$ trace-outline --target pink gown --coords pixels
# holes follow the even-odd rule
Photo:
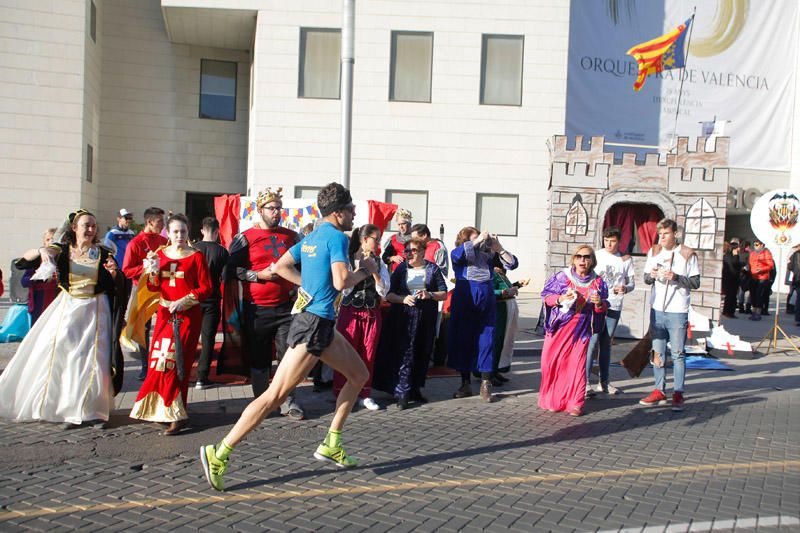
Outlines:
[[[555,411],[568,411],[583,407],[586,383],[586,359],[589,340],[602,322],[607,306],[607,288],[601,277],[595,277],[587,287],[580,287],[566,272],[557,272],[546,284],[542,294],[546,309],[545,328],[546,332],[541,359],[541,382],[538,401],[539,408]],[[557,302],[558,297],[570,287],[581,295],[568,312],[563,312]],[[601,303],[598,307],[588,302],[589,291],[596,290],[601,298]]]

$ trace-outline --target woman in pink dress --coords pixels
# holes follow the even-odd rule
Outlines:
[[[553,412],[566,411],[573,416],[581,416],[583,409],[586,384],[585,366],[588,343],[593,333],[603,327],[607,306],[608,289],[602,278],[593,272],[597,262],[593,248],[587,245],[580,245],[573,254],[570,262],[571,266],[555,274],[546,282],[542,294],[545,310],[545,338],[541,359],[541,383],[538,402],[539,407]]]

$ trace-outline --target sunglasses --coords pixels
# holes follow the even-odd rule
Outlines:
[[[592,257],[591,254],[576,254],[575,257],[577,259],[591,260]]]
[[[417,248],[409,248],[404,250],[406,254],[414,253],[418,253],[420,250]]]

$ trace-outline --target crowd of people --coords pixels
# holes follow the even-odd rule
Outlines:
[[[773,255],[763,242],[757,239],[750,241],[733,238],[724,243],[722,282],[722,289],[724,297],[723,316],[729,318],[737,318],[737,314],[748,314],[750,320],[759,321],[764,316],[769,316],[769,304],[777,272],[777,266]],[[788,261],[785,283],[789,288],[786,300],[786,311],[794,316],[796,325],[800,326],[800,305],[796,304],[798,290],[800,290],[800,245],[794,247]]]
[[[223,475],[233,448],[274,409],[291,418],[303,419],[306,414],[294,395],[296,386],[324,364],[333,369],[332,390],[337,402],[330,430],[314,457],[348,469],[357,463],[342,447],[342,428],[353,406],[381,410],[372,389],[392,395],[399,410],[428,401],[423,390],[438,338],[446,344],[446,364],[460,375],[460,385],[452,394],[457,400],[475,395],[472,379],[477,376],[481,401],[495,401],[494,389],[508,381],[519,313],[515,298],[529,280],[511,281],[507,274],[520,263],[495,234],[469,226],[459,230],[452,252],[422,224],[413,224],[412,212],[399,208],[395,216],[398,231],[381,245],[382,229],[370,223],[353,229],[355,208],[348,190],[333,182],[320,191],[317,204],[323,218],[300,234],[280,226],[283,203],[281,190],[264,189],[256,198],[260,221],[234,237],[228,250],[219,243],[219,223],[211,217],[202,220],[202,240],[190,243],[188,218],[153,207],[144,211],[144,228],[137,234],[132,230],[133,214],[122,208],[116,224],[100,241],[95,216],[84,210],[71,213],[61,228],[47,230],[42,248],[30,250],[17,262],[32,293],[32,329],[0,377],[0,417],[17,421],[40,420],[63,423],[66,429],[86,424],[104,428],[123,380],[123,350],[141,362],[139,390],[130,417],[164,425],[163,435],[176,435],[188,425],[188,390],[195,362],[197,390],[215,386],[211,378],[216,335],[221,321],[226,334],[225,367],[250,377],[254,399],[222,442],[199,451],[208,482],[217,490],[224,490]],[[636,287],[632,258],[619,252],[620,230],[604,229],[602,250],[578,244],[567,266],[545,281],[542,294],[544,335],[538,407],[581,417],[589,398],[620,391],[609,382],[611,345],[627,294]],[[648,252],[642,281],[651,287],[650,318],[655,389],[638,403],[647,406],[667,404],[667,360],[671,358],[673,371],[672,411],[684,410],[685,347],[691,291],[700,287],[697,254],[677,241],[678,224],[666,218],[657,224],[658,242]],[[724,313],[728,318],[747,301],[755,321],[767,310],[774,260],[759,240],[750,247],[733,238],[726,246],[723,277]],[[800,249],[790,259],[793,288],[800,291]],[[591,384],[596,354],[599,383]],[[452,290],[447,289],[452,268]]]

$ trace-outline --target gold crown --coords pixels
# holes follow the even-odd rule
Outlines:
[[[260,209],[265,205],[270,202],[277,201],[282,203],[282,187],[277,188],[274,192],[270,187],[267,187],[258,194],[256,202],[258,210]]]
[[[413,219],[411,211],[403,208],[398,208],[395,214],[395,220],[399,222],[403,220],[411,221]]]

